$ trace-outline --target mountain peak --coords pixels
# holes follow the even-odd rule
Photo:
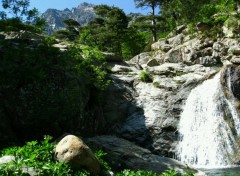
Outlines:
[[[89,21],[93,20],[96,16],[94,10],[94,5],[86,2],[84,2],[75,7],[74,6],[71,10],[67,8],[63,10],[51,9],[47,9],[41,16],[41,18],[45,19],[47,24],[46,29],[46,33],[50,35],[61,29],[65,28],[63,21],[66,19],[73,19],[77,21],[81,25],[86,25]]]
[[[91,7],[94,7],[95,5],[90,3],[84,2],[82,3],[80,3],[77,8]]]

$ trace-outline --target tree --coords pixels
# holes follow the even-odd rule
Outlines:
[[[29,22],[31,22],[37,19],[38,11],[36,8],[30,9],[28,9],[30,4],[30,1],[28,0],[2,0],[2,7],[6,10],[8,9],[12,16],[15,18]],[[6,19],[6,14],[5,12],[1,12],[1,17],[3,18],[5,17]]]
[[[55,33],[55,36],[62,39],[67,39],[71,41],[75,41],[79,36],[80,32],[80,27],[81,27],[79,23],[75,20],[71,19],[67,19],[63,21],[64,25],[65,23],[66,29],[60,30]]]
[[[85,32],[84,34],[84,38],[85,38],[89,35],[95,36],[94,37],[94,42],[89,43],[91,44],[95,44],[95,46],[98,46],[100,50],[108,52],[112,52],[120,56],[122,56],[122,44],[125,39],[128,26],[128,19],[124,12],[120,9],[116,7],[112,7],[105,5],[100,5],[94,7],[96,13],[98,17],[93,20],[85,27],[88,31],[88,35],[87,36]]]
[[[142,7],[142,8],[146,7],[150,7],[151,9],[151,16],[149,16],[151,19],[152,26],[151,30],[153,37],[153,42],[156,42],[157,40],[157,24],[156,19],[155,8],[160,5],[161,0],[134,0],[137,8]]]

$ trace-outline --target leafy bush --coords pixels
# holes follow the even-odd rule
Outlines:
[[[36,173],[37,171],[37,175],[51,175],[55,176],[60,175],[71,175],[72,171],[71,170],[68,166],[63,163],[57,163],[53,160],[54,144],[50,143],[51,137],[49,136],[45,136],[43,141],[39,143],[36,141],[28,142],[22,147],[13,147],[2,150],[1,153],[3,155],[8,155],[15,156],[15,161],[13,161],[7,164],[4,164],[0,165],[0,175],[30,175],[23,171],[23,168],[32,168]]]
[[[15,160],[9,163],[0,165],[0,175],[4,175],[15,176],[19,175],[24,176],[30,175],[26,171],[36,174],[40,176],[90,176],[91,174],[85,170],[72,170],[67,164],[55,162],[53,158],[54,153],[55,143],[50,141],[52,141],[52,137],[48,136],[44,136],[44,140],[40,142],[36,141],[27,142],[24,146],[20,147],[12,147],[4,149],[0,151],[0,155],[4,156],[9,155],[14,156]],[[176,171],[172,170],[167,171],[161,174],[157,174],[149,171],[138,170],[140,171],[123,170],[122,172],[116,173],[116,176],[194,176],[191,173],[183,174],[176,173]],[[101,150],[95,151],[95,155],[99,160],[102,167],[104,171],[110,171],[111,169],[107,162],[106,162],[101,158],[107,154]]]
[[[0,136],[13,135],[17,134],[17,140],[21,142],[38,138],[45,134],[55,136],[59,136],[66,131],[71,132],[83,129],[85,134],[91,134],[90,128],[84,129],[84,125],[87,125],[85,117],[87,116],[90,124],[92,119],[84,113],[86,113],[99,102],[99,93],[108,86],[108,82],[106,78],[105,62],[100,51],[90,47],[74,45],[70,46],[68,50],[63,52],[51,45],[56,41],[48,36],[45,39],[36,41],[32,40],[0,40],[0,99],[5,100],[0,103],[0,120],[7,123],[0,123]],[[6,139],[0,138],[0,148],[10,140]],[[13,130],[6,135],[6,130]],[[91,124],[92,132],[95,127]]]
[[[140,74],[140,80],[144,82],[152,82],[153,81],[152,77],[151,77],[149,72],[145,71],[142,71]]]

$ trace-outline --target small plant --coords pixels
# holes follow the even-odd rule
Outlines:
[[[159,86],[160,88],[160,83],[158,82],[153,82],[153,85],[158,88]]]
[[[100,163],[104,170],[109,171],[107,170],[111,170],[111,168],[107,162],[102,159],[105,155],[106,155],[108,154],[102,151],[103,150],[99,150],[95,152],[95,155],[98,159]]]
[[[145,71],[142,71],[140,74],[140,80],[144,82],[152,82],[153,81],[152,77],[151,77],[149,72]]]

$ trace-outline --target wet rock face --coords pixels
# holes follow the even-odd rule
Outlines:
[[[229,98],[233,98],[230,96],[235,96],[233,97],[237,99],[236,100],[240,101],[240,66],[238,65],[236,65],[232,64],[234,65],[229,65],[224,67],[222,71],[221,78],[221,83],[224,89],[224,92],[228,99]]]
[[[181,63],[166,63],[159,66],[153,66],[149,67],[146,65],[144,69],[147,70],[153,79],[153,82],[149,83],[140,82],[140,73],[143,71],[139,69],[131,61],[131,65],[127,65],[121,66],[116,64],[112,68],[112,73],[110,76],[113,81],[106,94],[104,112],[105,120],[108,124],[107,133],[114,134],[134,142],[143,147],[147,148],[156,153],[163,156],[174,157],[175,149],[178,139],[178,132],[177,128],[180,116],[183,109],[184,103],[188,96],[191,90],[203,81],[210,75],[216,73],[213,69],[199,65],[188,66]]]
[[[232,69],[232,79],[231,77],[232,87],[233,94],[240,102],[240,66],[233,66]]]

